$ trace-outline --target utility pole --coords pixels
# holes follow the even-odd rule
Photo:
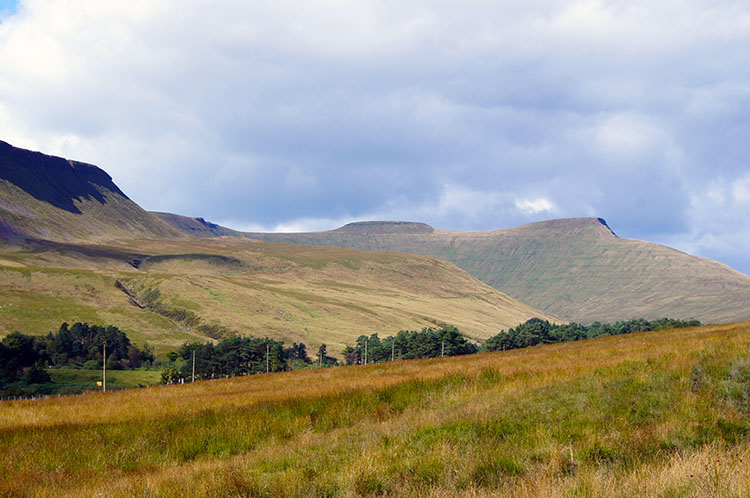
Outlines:
[[[190,382],[194,382],[195,380],[195,373],[196,353],[194,348],[192,354],[193,359],[192,366],[192,381]]]
[[[441,344],[441,358],[445,357],[444,356],[445,345],[445,341],[443,340]]]
[[[103,345],[103,377],[102,392],[106,392],[106,340]]]
[[[269,345],[267,341],[266,344],[266,373],[269,373]]]
[[[393,341],[392,344],[392,353],[391,362],[393,362],[395,357],[395,341]]]
[[[369,341],[368,339],[365,343],[365,363],[364,363],[366,366],[368,359],[368,345]]]

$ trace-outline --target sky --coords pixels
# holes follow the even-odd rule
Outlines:
[[[147,209],[201,217],[236,229],[256,231],[301,231],[331,229],[354,220],[408,220],[456,230],[489,230],[554,218],[589,216],[604,217],[618,236],[653,241],[716,260],[750,275],[750,4],[745,0],[502,1],[392,0],[225,0],[203,1],[0,0],[0,139],[15,145],[100,165],[131,198]]]

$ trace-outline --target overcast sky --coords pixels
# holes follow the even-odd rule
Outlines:
[[[14,145],[93,163],[105,169],[128,195],[145,208],[201,217],[238,229],[299,231],[334,228],[351,220],[382,219],[422,221],[441,228],[482,231],[558,217],[603,216],[618,235],[663,243],[697,255],[714,258],[750,274],[750,3],[745,0],[514,1],[366,0],[181,0],[175,1],[23,0],[19,3],[0,0],[0,138]]]

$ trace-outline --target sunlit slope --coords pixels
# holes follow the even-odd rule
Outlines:
[[[151,237],[185,239],[185,235],[154,215],[144,210],[125,195],[113,182],[107,173],[95,166],[13,147],[0,140],[0,243],[28,244],[28,239],[67,241],[85,240],[98,241],[138,237]]]
[[[439,230],[423,224],[382,222],[354,223],[333,231],[297,234],[246,234],[253,238],[306,244],[339,246],[381,251],[397,251],[424,254],[452,262],[486,283],[526,303],[565,319],[586,322],[641,318],[654,319],[667,316],[711,322],[726,322],[750,319],[750,278],[718,262],[692,256],[658,244],[617,237],[602,220],[593,217],[545,221],[514,228],[482,232],[466,232]]]
[[[183,342],[210,339],[197,325],[154,312],[146,306],[146,296],[158,290],[160,307],[169,311],[186,310],[198,318],[200,324],[224,327],[244,335],[267,336],[291,341],[303,341],[311,348],[325,342],[334,355],[361,334],[391,335],[402,329],[420,329],[427,326],[454,325],[471,338],[482,339],[534,316],[549,317],[477,280],[453,264],[418,255],[379,253],[336,248],[302,246],[226,237],[185,241],[139,240],[112,245],[87,245],[48,243],[33,251],[0,253],[0,334],[18,331],[41,334],[58,327],[62,321],[117,325],[138,343],[147,341],[162,351],[178,347]]]
[[[706,496],[729,497],[750,495],[750,466],[745,464],[750,448],[749,361],[750,323],[623,335],[511,351],[449,358],[250,376],[111,393],[0,404],[0,494],[7,496],[252,496],[267,497],[436,496]]]

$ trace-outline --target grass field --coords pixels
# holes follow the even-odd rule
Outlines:
[[[618,336],[511,351],[452,358],[254,376],[74,397],[0,404],[0,495],[11,496],[614,496],[748,496],[750,488],[750,322]]]

